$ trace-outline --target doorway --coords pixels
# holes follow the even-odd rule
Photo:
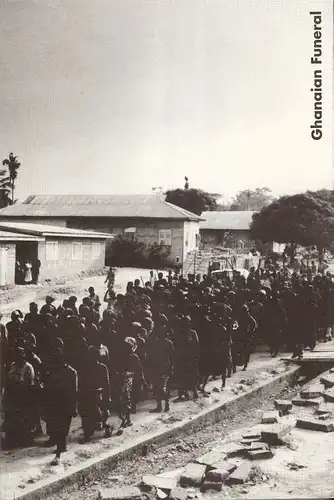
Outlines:
[[[37,261],[38,257],[38,242],[18,242],[16,245],[16,263],[15,284],[24,284],[24,266],[25,262],[29,262],[33,265]]]

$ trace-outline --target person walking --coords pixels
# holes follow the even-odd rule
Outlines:
[[[61,454],[67,450],[66,445],[66,441],[69,433],[72,417],[76,416],[77,408],[77,397],[78,385],[77,372],[70,366],[66,364],[64,356],[60,349],[54,349],[51,355],[51,362],[49,371],[45,374],[44,381],[44,396],[47,419],[49,439],[47,444],[51,446],[56,445],[55,453],[56,455],[54,459],[51,463],[53,465],[59,465]]]

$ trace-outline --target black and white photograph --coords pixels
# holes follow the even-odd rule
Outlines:
[[[334,51],[333,0],[0,0],[0,500],[122,500],[333,499],[334,495]]]

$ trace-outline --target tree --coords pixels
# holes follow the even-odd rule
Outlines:
[[[212,211],[219,210],[219,206],[217,201],[222,195],[216,194],[211,194],[199,189],[179,189],[169,190],[165,193],[166,197],[165,201],[180,207],[189,211],[200,216],[203,211]]]
[[[246,210],[259,211],[264,207],[269,205],[274,199],[270,189],[266,187],[262,187],[254,190],[247,189],[239,192],[232,201],[230,208],[231,211],[241,211]]]
[[[15,182],[17,178],[18,173],[17,172],[21,165],[18,160],[18,158],[16,155],[15,157],[13,153],[10,153],[8,158],[4,159],[2,163],[2,164],[8,168],[8,177],[4,179],[3,180],[4,184],[3,187],[9,187],[11,191],[11,199],[12,205],[14,202]]]
[[[284,196],[265,207],[258,213],[253,215],[253,220],[251,226],[251,238],[265,242],[289,243],[291,250],[291,257],[294,257],[297,245],[300,245],[305,247],[315,245],[317,248],[321,257],[325,248],[331,245],[334,240],[334,206],[330,203],[320,197],[313,196],[309,193],[303,193],[291,196]]]

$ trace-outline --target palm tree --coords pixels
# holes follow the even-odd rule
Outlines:
[[[9,187],[11,191],[11,198],[12,204],[14,203],[15,181],[17,179],[17,175],[18,175],[17,171],[21,165],[19,161],[18,162],[18,158],[16,155],[15,157],[13,153],[10,153],[8,158],[4,159],[2,163],[2,164],[8,168],[9,175],[8,177],[3,179],[2,181],[3,183],[3,187]]]

